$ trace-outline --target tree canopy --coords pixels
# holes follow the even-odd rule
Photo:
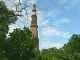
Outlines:
[[[3,60],[80,60],[80,34],[73,34],[70,38],[68,42],[69,43],[64,44],[64,46],[62,48],[58,49],[54,47],[46,49],[42,49],[41,51],[37,51],[34,49],[38,42],[38,38],[37,37],[33,37],[32,34],[32,33],[29,28],[25,27],[22,29],[18,28],[14,29],[14,30],[11,34],[10,32],[8,37],[6,37],[7,31],[8,33],[9,27],[8,27],[11,23],[15,23],[17,21],[17,17],[15,15],[14,11],[12,11],[8,9],[7,8],[4,2],[0,1],[0,59]]]
[[[4,2],[0,1],[0,59],[3,60],[31,60],[36,58],[36,56],[38,53],[36,52],[39,52],[34,50],[34,49],[38,41],[37,42],[38,38],[37,37],[33,37],[31,32],[29,28],[25,27],[22,29],[18,29],[16,28],[11,34],[10,32],[8,38],[6,35],[9,29],[9,27],[8,27],[11,23],[15,23],[17,21],[17,17],[15,15],[14,11],[12,11],[8,9],[7,8]]]
[[[4,2],[0,1],[0,31],[5,31],[3,32],[7,33],[9,28],[7,27],[12,23],[14,23],[17,19],[17,17],[13,15],[15,14],[14,11],[8,9],[5,4]]]
[[[68,43],[64,44],[64,46],[62,48],[58,49],[53,47],[53,48],[44,49],[41,51],[41,55],[42,59],[40,60],[80,60],[80,34],[73,34],[69,40]]]

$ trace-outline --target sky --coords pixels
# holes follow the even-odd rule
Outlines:
[[[36,4],[37,11],[37,15],[38,29],[39,44],[39,48],[40,50],[54,47],[60,48],[66,43],[69,41],[71,35],[74,34],[80,34],[80,0],[21,0],[21,3],[26,4],[30,3],[31,4]],[[12,29],[19,28],[23,28],[25,26],[29,27],[30,26],[31,18],[30,18],[32,11],[32,7],[28,8],[27,8],[29,16],[28,17],[29,19],[27,20],[25,13],[25,11],[23,11],[22,15],[23,13],[24,17],[17,17],[19,18],[17,22],[14,24],[12,24],[8,27],[10,27],[10,30],[8,31],[12,32],[14,30]],[[12,1],[15,3],[19,2],[17,1],[19,0],[15,0],[13,1],[14,0],[3,0],[6,1],[7,4],[8,2],[7,6],[9,9],[13,8],[11,9],[15,10],[15,6],[12,5],[14,4],[11,4],[11,1]],[[11,5],[9,5],[10,3]],[[11,6],[13,7],[10,7]]]

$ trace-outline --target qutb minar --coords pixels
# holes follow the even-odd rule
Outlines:
[[[38,38],[38,30],[37,20],[36,9],[36,5],[33,5],[32,14],[31,19],[32,17],[31,26],[30,24],[31,31],[33,36]],[[38,43],[35,48],[37,50],[39,50],[39,39],[38,39]]]

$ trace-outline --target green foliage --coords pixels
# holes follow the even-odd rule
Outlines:
[[[16,14],[14,12],[8,9],[7,8],[4,2],[0,1],[0,60],[8,60],[8,59],[5,54],[4,47],[5,45],[9,45],[8,44],[6,40],[6,35],[9,29],[8,25],[9,26],[12,22],[13,23],[18,19],[14,16],[11,17],[12,14],[10,13]]]
[[[30,59],[31,60],[41,60],[42,58],[42,57],[39,50],[35,51],[37,50],[34,50],[35,57]]]
[[[64,46],[60,49],[54,48],[44,49],[41,51],[41,55],[42,59],[40,60],[80,60],[80,35],[76,34],[73,34],[69,40],[70,41],[66,44],[64,44]]]
[[[22,31],[21,29],[16,29],[11,33],[10,34],[9,39],[8,37],[5,44],[4,42],[4,49],[3,49],[7,58],[10,60],[27,60],[25,59],[30,60],[31,58],[35,58],[35,53],[34,52],[35,50],[34,49],[35,45],[33,45],[37,43],[33,41],[36,41],[37,40],[34,36],[32,39],[32,34],[30,30],[29,29],[29,28],[24,27]]]
[[[8,9],[7,8],[4,2],[0,1],[0,60],[80,60],[80,35],[76,34],[73,34],[69,40],[69,42],[65,44],[64,45],[62,48],[58,49],[54,47],[55,48],[44,49],[41,51],[37,51],[34,49],[38,42],[38,38],[37,37],[33,37],[31,31],[30,32],[29,28],[24,27],[23,29],[15,29],[12,33],[8,33],[10,34],[9,37],[6,37],[6,35],[8,31],[9,27],[8,26],[12,23],[16,23],[14,22],[18,19],[15,17],[15,15],[14,11],[12,11]]]
[[[41,54],[42,57],[42,60],[58,60],[59,58],[59,60],[63,58],[61,58],[63,55],[63,53],[62,49],[52,48],[48,48],[50,49],[43,49],[41,52],[42,56]]]
[[[13,15],[15,14],[14,11],[12,11],[8,9],[7,8],[4,2],[0,1],[0,31],[2,31],[6,33],[7,33],[9,28],[7,27],[12,23],[13,23],[17,20],[16,16]]]
[[[80,53],[80,35],[76,34],[73,34],[69,40],[69,42],[68,43],[64,45],[63,50],[64,48],[65,52],[70,53],[68,54]]]
[[[40,51],[35,51],[35,49],[34,49],[36,45],[38,42],[38,38],[37,37],[33,37],[31,31],[30,32],[29,28],[24,27],[22,31],[22,29],[16,29],[11,33],[8,34],[10,34],[9,37],[6,37],[7,31],[8,33],[9,28],[8,26],[12,23],[16,23],[15,22],[17,19],[15,15],[14,11],[12,11],[8,9],[7,8],[4,2],[0,1],[0,60],[25,60],[38,59],[39,60],[40,56],[40,54],[39,56]]]
[[[38,56],[39,58],[39,53],[38,55],[39,51],[35,51],[35,49],[34,49],[37,43],[36,40],[37,42],[37,38],[36,37],[32,37],[32,34],[30,30],[28,30],[30,29],[25,27],[22,29],[16,29],[11,33],[10,33],[9,37],[5,40],[1,40],[4,42],[2,43],[1,41],[0,48],[0,59],[5,60],[5,59],[8,60],[27,60],[25,59],[29,60],[33,58],[35,59],[39,59]]]

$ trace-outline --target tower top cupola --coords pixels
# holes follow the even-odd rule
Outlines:
[[[36,15],[36,5],[33,5],[32,14],[32,15]]]

